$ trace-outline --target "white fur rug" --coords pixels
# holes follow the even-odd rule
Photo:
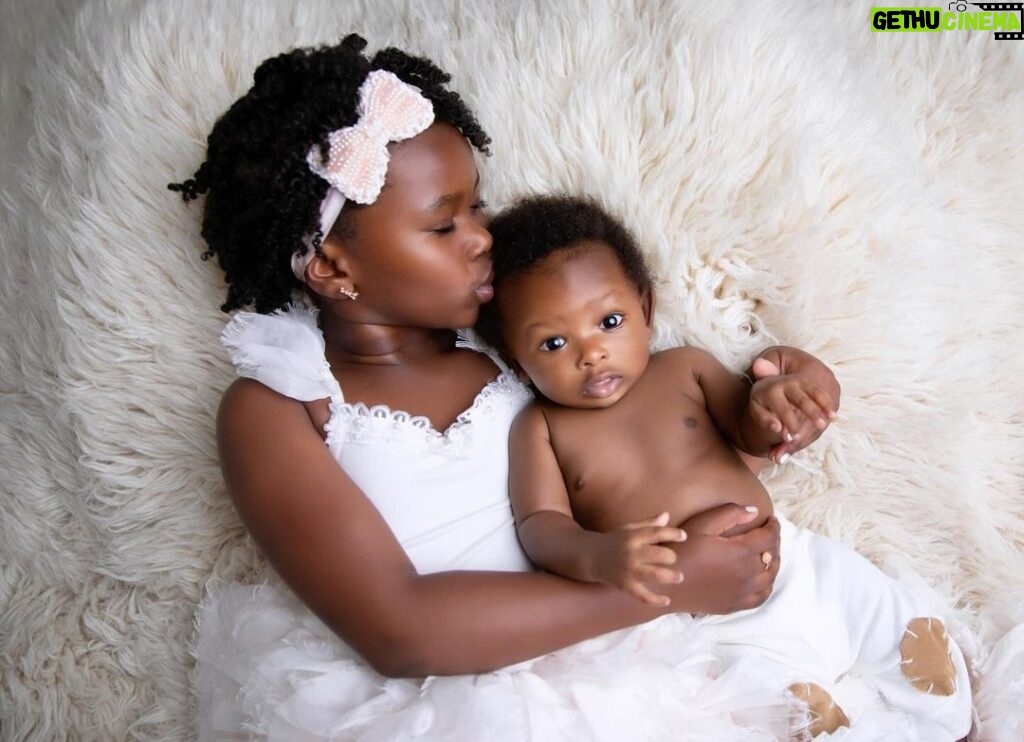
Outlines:
[[[0,7],[0,177],[0,303],[0,736],[7,740],[188,738],[194,709],[189,683],[193,609],[210,582],[249,577],[262,564],[234,515],[218,471],[213,430],[217,397],[233,376],[217,340],[223,284],[215,264],[200,261],[199,207],[186,208],[164,185],[190,175],[203,157],[205,136],[217,116],[248,87],[257,62],[289,47],[330,41],[357,29],[376,47],[395,43],[432,56],[448,69],[494,139],[494,156],[482,164],[488,198],[498,208],[522,191],[587,190],[627,219],[647,248],[660,279],[659,340],[699,343],[738,368],[759,348],[776,341],[803,347],[831,363],[845,388],[841,421],[799,463],[766,476],[775,497],[794,519],[849,543],[891,570],[910,568],[936,589],[978,671],[978,739],[1018,739],[1002,710],[1024,666],[996,642],[1024,618],[1024,44],[996,41],[990,31],[871,34],[868,3],[490,2],[282,0],[177,0],[61,3],[57,0],[6,0]]]

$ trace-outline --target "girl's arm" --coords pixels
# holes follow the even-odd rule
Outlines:
[[[833,410],[838,410],[841,392],[840,386],[835,376],[825,363],[807,352],[789,346],[772,346],[760,352],[753,362],[749,374],[753,378],[760,379],[772,375],[804,374],[809,376],[827,392],[834,404]],[[767,361],[772,367],[759,366],[758,361]]]
[[[773,346],[762,351],[753,361],[747,375],[754,382],[773,376],[802,374],[810,378],[825,395],[829,421],[834,421],[840,405],[841,389],[836,377],[827,365],[814,356],[801,350],[786,346]],[[800,445],[784,442],[771,451],[771,457],[778,462],[784,456],[802,448],[817,440],[827,426],[818,424],[810,417],[802,416],[796,429],[789,431],[798,441]]]
[[[383,675],[402,676],[480,672],[521,661],[614,629],[646,621],[664,612],[642,604],[611,588],[538,573],[451,572],[419,576],[379,513],[336,463],[312,424],[305,406],[250,380],[241,378],[226,391],[218,417],[218,444],[226,482],[240,516],[277,571],[311,609]],[[778,525],[774,522],[735,538],[703,537],[680,544],[680,563],[701,564],[701,579],[689,580],[669,591],[675,608],[719,614],[756,606],[768,597],[777,570],[758,571],[760,552],[767,550],[778,556]],[[739,508],[721,508],[722,531],[751,517]]]
[[[841,393],[839,384],[831,370],[816,357],[798,349],[786,346],[773,346],[762,351],[752,362],[746,373],[746,377],[753,383],[761,379],[786,373],[807,373],[816,379],[833,401],[832,409],[837,412]],[[799,438],[809,443],[817,439],[822,431],[812,424],[809,419],[805,419],[801,427],[795,433]],[[737,448],[738,453],[753,473],[758,474],[764,466],[764,458],[751,455]],[[784,441],[772,450],[769,458],[779,461],[782,456],[795,451]]]
[[[682,573],[673,568],[677,560],[676,552],[663,543],[684,541],[684,532],[678,528],[667,527],[667,512],[647,522],[632,524],[607,532],[587,530],[575,520],[561,470],[551,443],[547,419],[542,408],[535,404],[524,409],[517,417],[511,429],[509,445],[510,461],[509,492],[520,541],[527,555],[535,565],[551,572],[580,581],[601,583],[617,588],[650,605],[667,606],[670,602],[669,597],[651,592],[649,584],[672,585],[683,581]]]

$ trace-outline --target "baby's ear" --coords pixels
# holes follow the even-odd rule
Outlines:
[[[641,293],[641,302],[644,314],[645,323],[649,330],[652,328],[653,318],[656,300],[655,290],[652,284],[646,290]]]

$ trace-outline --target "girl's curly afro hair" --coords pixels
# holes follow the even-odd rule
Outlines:
[[[201,233],[208,246],[204,259],[217,255],[229,287],[226,301],[221,308],[225,312],[251,305],[264,314],[285,306],[300,285],[290,270],[290,257],[304,246],[303,237],[313,233],[313,245],[319,253],[322,236],[318,230],[319,208],[329,184],[310,171],[305,156],[314,143],[326,147],[329,132],[355,124],[359,88],[371,70],[385,69],[418,88],[433,105],[436,119],[455,126],[477,150],[487,154],[490,140],[461,98],[445,87],[451,77],[426,58],[412,56],[394,47],[381,50],[368,60],[363,54],[366,40],[353,33],[334,46],[296,49],[265,61],[255,70],[253,87],[217,121],[207,140],[207,158],[191,179],[167,187],[180,192],[186,202],[206,193]],[[344,228],[345,209],[338,228]]]

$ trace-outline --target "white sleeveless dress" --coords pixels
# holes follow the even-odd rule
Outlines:
[[[765,692],[756,666],[735,662],[724,672],[698,623],[687,616],[669,616],[635,628],[611,633],[554,653],[488,674],[391,680],[378,674],[306,608],[277,578],[259,585],[232,585],[210,593],[199,607],[195,647],[199,740],[252,739],[297,740],[508,740],[770,740],[783,735],[788,711],[785,699]],[[334,456],[380,511],[420,573],[460,569],[510,571],[532,569],[517,541],[507,493],[507,436],[512,419],[532,395],[495,357],[501,371],[449,429],[440,434],[426,419],[386,408],[346,403],[324,356],[324,342],[311,309],[293,307],[273,315],[239,314],[227,325],[222,338],[240,375],[253,378],[284,395],[303,401],[328,398],[331,405],[325,440]],[[459,344],[471,348],[474,342],[465,336]]]

